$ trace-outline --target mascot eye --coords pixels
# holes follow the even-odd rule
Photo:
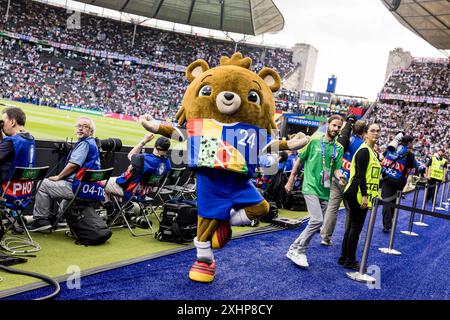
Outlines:
[[[207,85],[206,85],[202,87],[199,92],[199,96],[211,96],[212,92],[212,90],[211,86]]]
[[[260,104],[260,98],[257,92],[252,90],[252,91],[249,92],[248,96],[248,100],[251,102],[258,104]]]

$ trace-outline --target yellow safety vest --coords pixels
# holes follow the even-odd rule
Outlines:
[[[433,156],[430,169],[430,177],[437,180],[443,181],[444,179],[444,167],[446,160],[444,159],[439,160],[435,157]]]
[[[381,170],[381,165],[376,155],[372,149],[364,142],[355,153],[356,154],[360,149],[367,148],[369,151],[370,158],[366,173],[366,180],[368,203],[368,208],[372,208],[373,200],[379,196],[379,185]],[[351,164],[349,182],[346,186],[345,191],[348,189],[355,176],[356,170],[355,156],[353,156]],[[362,202],[362,194],[360,189],[358,185],[357,199],[359,204],[363,203]]]

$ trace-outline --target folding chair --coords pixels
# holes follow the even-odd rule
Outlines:
[[[22,215],[24,211],[31,202],[40,186],[47,173],[49,166],[30,168],[26,167],[16,167],[13,172],[8,182],[3,185],[3,193],[0,202],[0,210],[1,216],[5,216],[10,223],[4,232],[13,231],[19,224],[23,227],[26,237],[19,235],[13,235],[4,237],[0,243],[0,246],[13,254],[20,253],[38,252],[41,248],[39,244],[33,240],[26,227],[26,223]],[[38,181],[38,185],[34,184]]]
[[[172,169],[166,179],[163,187],[157,195],[163,204],[167,198],[172,199],[178,193],[177,188],[180,187],[180,182],[181,184],[183,174],[186,170],[186,168],[172,168]],[[162,199],[164,195],[165,199]]]
[[[93,205],[102,201],[104,201],[104,188],[110,178],[114,168],[107,168],[109,169],[91,170],[86,170],[80,180],[80,182],[76,190],[75,190],[73,198],[69,200],[67,204],[65,204],[64,208],[61,208],[61,215],[64,216],[70,207],[75,203],[82,207]],[[66,228],[61,230],[67,230]]]
[[[176,193],[174,197],[174,198],[179,197],[183,197],[181,198],[186,199],[190,198],[191,200],[195,200],[196,198],[196,187],[195,172],[189,170],[185,170],[189,173],[187,173],[187,178],[182,185],[178,186],[175,186],[174,189]],[[182,181],[183,179],[179,180]]]
[[[131,195],[126,198],[111,194],[111,198],[113,199],[115,206],[112,219],[109,224],[112,227],[119,217],[122,217],[131,234],[136,237],[150,235],[152,235],[154,231],[151,223],[148,218],[149,214],[153,213],[160,223],[160,220],[156,213],[152,203],[155,199],[154,194],[155,196],[162,187],[161,181],[166,181],[168,175],[157,176],[153,174],[149,174],[143,176],[139,182],[135,184],[131,192]],[[140,213],[137,218],[141,215],[151,230],[150,232],[145,232],[138,234],[134,232],[127,217],[126,213],[128,205],[133,203],[137,203],[140,209]],[[122,204],[118,199],[122,197]]]

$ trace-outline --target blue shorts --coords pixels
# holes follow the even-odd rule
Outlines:
[[[248,177],[240,174],[224,170],[210,169],[197,170],[196,178],[197,180],[197,197],[198,215],[204,218],[223,220],[230,220],[230,210],[233,208],[237,210],[258,204],[264,200],[264,199]]]

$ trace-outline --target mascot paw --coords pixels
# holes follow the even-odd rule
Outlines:
[[[212,238],[211,241],[212,249],[219,249],[225,246],[225,245],[231,238],[232,232],[229,221],[219,221],[219,225],[218,227],[214,233]]]
[[[192,266],[189,272],[189,278],[193,281],[199,282],[208,283],[212,282],[214,280],[216,267],[216,263],[214,260],[211,264],[204,262],[200,261],[196,261]]]

